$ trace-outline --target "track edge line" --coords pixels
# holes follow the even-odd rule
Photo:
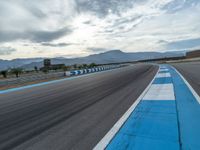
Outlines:
[[[190,84],[183,76],[174,66],[171,66],[180,76],[191,92],[199,104],[200,104],[200,97],[193,88]]]
[[[106,134],[97,144],[93,149],[94,150],[104,150],[110,142],[120,129],[129,117],[133,111],[134,111],[136,107],[145,95],[150,88],[158,73],[160,69],[160,67],[159,67],[156,73],[155,74],[155,75],[151,81],[142,93],[131,106],[122,116],[114,125]]]

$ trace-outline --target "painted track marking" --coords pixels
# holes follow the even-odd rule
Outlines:
[[[108,132],[100,141],[93,149],[94,150],[102,150],[106,148],[106,147],[117,133],[120,129],[122,126],[126,121],[131,114],[142,99],[147,92],[151,86],[153,82],[156,77],[157,73],[158,73],[159,69],[158,70],[151,82],[149,84],[143,92],[132,105],[125,113],[114,125]]]

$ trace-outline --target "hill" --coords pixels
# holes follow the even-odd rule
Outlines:
[[[99,64],[113,63],[124,62],[134,61],[148,59],[164,58],[169,57],[176,57],[185,55],[185,53],[183,51],[179,52],[166,52],[162,53],[158,52],[145,52],[127,53],[123,52],[120,50],[112,50],[103,53],[95,54],[84,57],[74,58],[53,58],[51,59],[53,64],[63,64],[67,65],[80,64],[87,63],[85,64],[94,63],[92,62]],[[33,66],[42,67],[43,65],[43,58],[29,58],[31,59],[26,58],[28,59],[24,59],[4,60],[0,60],[0,70],[16,67],[21,67],[25,69],[32,69],[35,67]]]

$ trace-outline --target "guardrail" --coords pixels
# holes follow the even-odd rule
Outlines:
[[[104,66],[87,69],[77,70],[70,71],[66,71],[65,74],[66,76],[70,76],[81,75],[90,73],[103,71],[113,69],[119,68],[127,65],[112,65],[108,66]]]

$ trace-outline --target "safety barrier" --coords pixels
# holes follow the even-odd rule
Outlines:
[[[90,73],[103,71],[112,69],[119,68],[124,66],[126,65],[110,65],[108,66],[104,66],[92,68],[79,70],[67,71],[65,73],[66,76],[72,76],[86,74]]]

